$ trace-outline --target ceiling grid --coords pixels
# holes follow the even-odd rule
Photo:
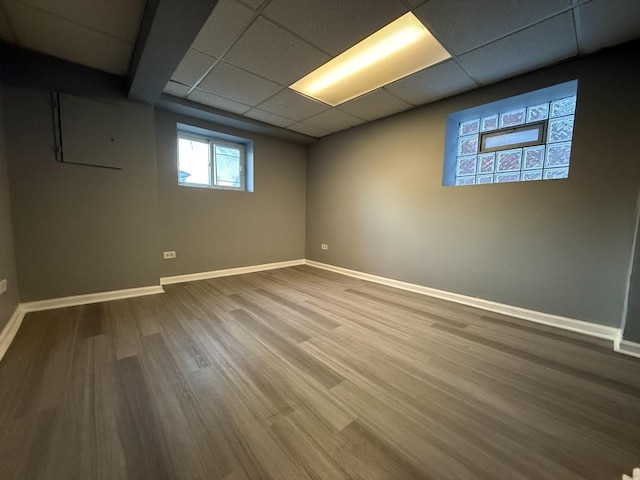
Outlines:
[[[640,0],[394,0],[220,0],[189,47],[164,90],[166,94],[271,125],[314,137],[319,137],[397,113],[491,83],[640,37]],[[0,0],[0,38],[24,48],[118,75],[126,75],[144,12],[145,0]],[[330,106],[293,92],[290,85],[363,39],[411,10],[450,54],[451,58],[335,107]]]

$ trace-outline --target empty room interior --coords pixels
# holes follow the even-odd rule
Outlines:
[[[302,480],[306,479],[555,480],[640,479],[640,104],[640,1],[627,0],[0,0],[0,476],[3,480],[72,479]]]

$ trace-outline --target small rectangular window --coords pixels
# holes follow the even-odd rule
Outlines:
[[[526,147],[544,144],[544,139],[546,122],[539,123],[487,132],[481,134],[480,153],[491,152],[511,148]]]
[[[246,168],[247,158],[245,145],[228,141],[223,139],[198,135],[190,133],[178,132],[178,179],[180,185],[221,189],[246,190]]]
[[[210,148],[208,140],[183,135],[178,138],[178,151],[179,183],[201,186],[210,186]]]
[[[219,186],[224,186],[232,188],[242,188],[242,181],[244,150],[241,145],[237,145],[222,143],[217,143],[213,145],[214,161],[214,172],[215,184]]]

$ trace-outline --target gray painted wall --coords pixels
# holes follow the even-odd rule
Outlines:
[[[9,87],[4,98],[5,128],[12,199],[12,211],[17,266],[22,302],[158,284],[159,273],[158,250],[157,176],[155,158],[154,112],[152,107],[134,104],[122,104],[124,133],[120,141],[123,169],[119,171],[100,168],[57,163],[54,156],[54,141],[49,92]],[[97,114],[94,122],[98,124],[104,120]],[[83,138],[71,139],[64,140],[83,142]]]
[[[475,297],[616,327],[620,326],[635,219],[635,208],[639,179],[637,116],[640,106],[638,91],[640,68],[633,46],[627,46],[480,89],[416,110],[324,138],[310,149],[307,183],[307,240],[306,255],[309,259]],[[445,125],[449,113],[576,78],[580,79],[570,178],[566,180],[460,187],[441,187]],[[321,242],[330,245],[327,252],[320,250]]]
[[[8,283],[8,289],[6,293],[0,297],[0,331],[2,330],[14,312],[19,302],[19,291],[16,273],[13,237],[10,209],[10,195],[6,164],[7,163],[6,142],[4,131],[4,116],[0,110],[0,279],[7,279]],[[0,103],[4,95],[4,89],[0,88]]]
[[[177,258],[173,260],[162,260],[161,276],[169,276],[305,258],[306,147],[197,120],[158,110],[156,114],[156,129],[161,250],[176,250]],[[252,139],[254,143],[254,193],[178,186],[176,126],[177,122]]]

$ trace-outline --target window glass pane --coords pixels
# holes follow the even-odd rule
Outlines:
[[[481,131],[486,132],[484,131],[496,130],[498,127],[498,114],[487,117],[482,118],[481,123]]]
[[[456,173],[457,176],[470,175],[475,175],[476,171],[477,157],[475,156],[467,156],[463,157],[459,157],[457,160]]]
[[[489,149],[504,147],[532,142],[536,142],[541,135],[539,127],[509,133],[499,134],[491,136],[486,136],[484,148]]]
[[[549,103],[546,103],[538,105],[527,107],[527,123],[535,122],[544,120],[548,119]]]
[[[478,156],[479,160],[479,167],[478,169],[479,173],[493,173],[494,171],[495,157],[495,153],[485,153]]]
[[[543,168],[545,151],[545,145],[530,147],[524,149],[523,169],[526,170],[540,169]]]
[[[468,136],[460,137],[458,141],[458,155],[470,155],[478,153],[478,135],[472,135]]]
[[[480,120],[478,119],[468,121],[460,123],[459,135],[462,136],[474,134],[478,133],[480,128]]]
[[[568,178],[568,168],[553,168],[551,169],[545,169],[544,172],[544,178],[545,180],[552,179],[561,179]]]
[[[500,114],[500,128],[520,125],[525,123],[525,108],[520,109]]]
[[[570,161],[571,142],[567,142],[565,143],[561,143],[549,145],[547,147],[547,152],[545,164],[545,168],[554,167],[568,166]]]
[[[561,116],[572,115],[575,113],[576,103],[576,96],[569,97],[551,102],[551,111],[550,116],[552,118]]]
[[[520,175],[519,171],[514,173],[504,173],[495,175],[494,182],[495,183],[503,183],[516,182],[520,181]]]
[[[477,178],[477,184],[489,184],[493,183],[493,175],[478,175]]]
[[[219,145],[214,145],[215,159],[215,184],[221,186],[233,187],[237,188],[241,187],[241,157],[239,149],[231,147]]]
[[[178,158],[179,182],[192,184],[210,186],[209,152],[209,146],[208,142],[185,138],[178,138]]]
[[[531,171],[526,171],[522,172],[521,177],[521,181],[529,181],[542,180],[543,178],[542,170],[533,170]]]
[[[515,149],[513,150],[502,151],[497,153],[497,172],[517,171],[521,170],[522,149]]]
[[[456,180],[456,186],[470,185],[474,185],[475,183],[475,177],[471,176],[469,177],[457,177]]]
[[[574,123],[574,115],[570,116],[562,117],[552,119],[549,121],[548,132],[548,143],[552,143],[570,141],[572,138]]]

